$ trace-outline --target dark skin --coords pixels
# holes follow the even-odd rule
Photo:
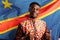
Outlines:
[[[35,19],[36,19],[39,13],[40,8],[41,7],[36,4],[32,4],[29,9],[30,14],[30,18]],[[21,24],[17,25],[19,26],[17,31],[16,36],[14,40],[25,40],[29,40],[29,36],[24,36],[27,35],[23,32],[22,27],[22,25]],[[45,32],[42,38],[40,39],[43,40],[51,40],[51,37],[50,32],[46,26],[46,28]],[[28,35],[29,35],[29,34],[28,33]],[[25,39],[25,38],[26,38],[27,39]]]
[[[37,17],[39,13],[40,6],[39,6],[35,4],[34,4],[32,5],[31,5],[29,9],[30,13],[30,18],[37,18]]]
[[[38,14],[39,14],[40,6],[39,6],[35,4],[31,5],[29,9],[31,10],[29,10],[30,12],[30,18],[34,19],[37,18]],[[42,40],[52,40],[51,37],[50,33],[47,27],[46,26],[46,31],[42,38]]]

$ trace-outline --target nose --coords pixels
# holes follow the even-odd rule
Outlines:
[[[37,10],[34,8],[33,11],[34,12]]]

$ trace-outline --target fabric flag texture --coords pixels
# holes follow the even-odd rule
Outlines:
[[[59,30],[60,26],[60,3],[59,5],[60,1],[60,0],[0,0],[0,39],[9,40],[13,40],[15,36],[17,28],[18,28],[18,24],[25,19],[27,19],[28,15],[29,17],[29,13],[28,9],[29,11],[29,6],[31,2],[36,2],[40,4],[41,5],[41,9],[39,14],[38,19],[42,19],[42,20],[46,21],[48,29],[52,31],[51,32],[52,40],[58,40],[58,39],[60,35],[60,28]]]

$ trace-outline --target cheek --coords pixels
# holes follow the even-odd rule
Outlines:
[[[39,11],[36,11],[36,15],[40,14],[39,13]]]
[[[39,11],[36,11],[36,13],[39,13]]]
[[[36,12],[35,11],[34,16],[38,16],[38,12]]]

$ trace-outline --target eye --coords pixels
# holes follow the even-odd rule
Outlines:
[[[35,9],[38,10],[40,9]]]
[[[33,11],[35,8],[32,8]]]

